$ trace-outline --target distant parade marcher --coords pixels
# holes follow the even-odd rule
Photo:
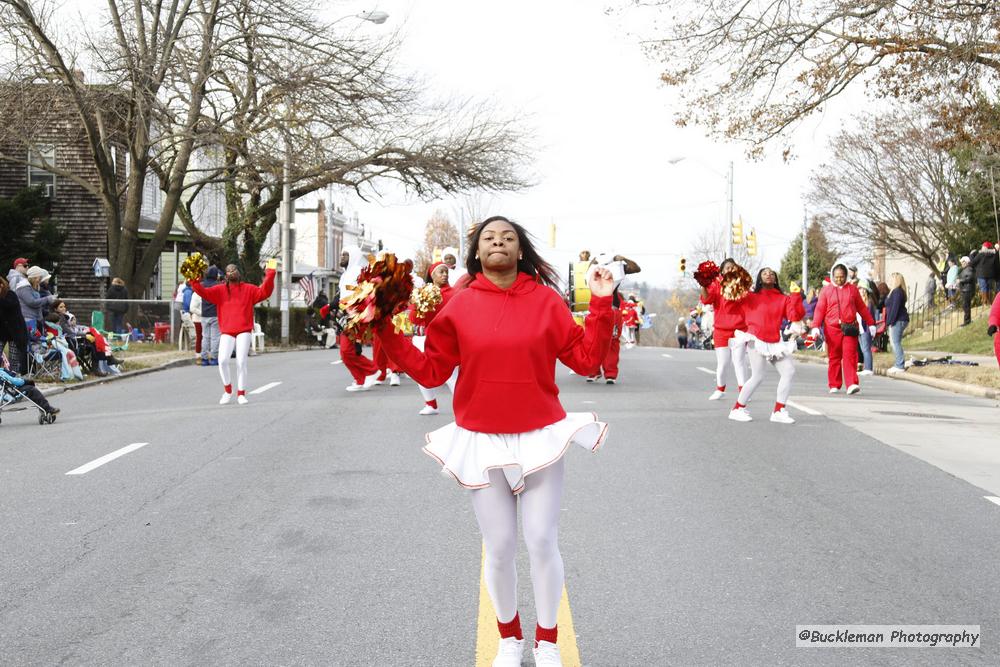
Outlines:
[[[192,290],[201,296],[203,300],[215,304],[221,333],[219,345],[219,370],[225,392],[218,403],[227,404],[232,400],[232,383],[229,365],[234,350],[236,355],[237,404],[247,405],[246,388],[247,364],[254,322],[253,308],[258,303],[267,299],[273,293],[277,262],[272,259],[267,262],[264,279],[259,286],[243,282],[238,266],[231,264],[225,268],[225,282],[209,287],[204,286],[200,279],[188,281]]]
[[[776,272],[770,268],[764,268],[758,274],[754,289],[738,302],[743,311],[746,331],[737,330],[735,336],[747,343],[751,369],[751,376],[741,390],[738,398],[728,418],[735,421],[748,422],[753,419],[746,408],[750,400],[763,379],[767,362],[776,368],[780,377],[775,402],[770,421],[787,424],[795,423],[786,408],[795,371],[793,356],[797,346],[794,340],[784,341],[781,335],[782,320],[796,323],[796,329],[800,333],[804,330],[801,323],[805,313],[802,297],[798,292],[787,296],[781,289]]]
[[[584,377],[594,375],[606,353],[611,339],[613,278],[605,268],[590,274],[591,306],[583,329],[575,321],[556,290],[556,271],[540,257],[523,227],[497,215],[482,222],[474,230],[467,260],[468,286],[457,293],[428,327],[424,353],[419,351],[387,322],[376,331],[390,355],[422,386],[437,386],[445,382],[457,366],[462,366],[454,396],[455,422],[428,434],[424,451],[437,460],[463,487],[469,489],[485,547],[484,579],[495,609],[501,640],[494,666],[520,666],[524,642],[518,612],[516,562],[518,498],[522,506],[523,530],[528,549],[537,620],[534,655],[536,665],[561,665],[557,643],[557,614],[564,586],[564,568],[557,541],[564,477],[563,455],[572,442],[595,451],[603,442],[607,428],[590,413],[566,413],[559,401],[554,369],[557,359]]]
[[[630,275],[641,272],[641,268],[636,262],[621,255],[613,255],[602,253],[592,260],[591,272],[598,268],[604,268],[608,270],[615,281],[612,304],[613,308],[613,333],[608,352],[596,374],[587,378],[587,382],[596,382],[603,376],[606,384],[616,384],[620,373],[620,359],[621,337],[625,333],[624,316],[619,288],[621,282],[625,275]],[[590,257],[590,251],[584,251],[580,253],[580,261],[588,261]]]
[[[719,276],[707,287],[701,287],[701,303],[712,306],[714,311],[713,344],[717,360],[716,377],[716,387],[708,400],[719,400],[724,396],[727,385],[727,371],[732,368],[736,377],[739,393],[747,381],[747,349],[746,342],[736,338],[735,331],[745,330],[744,310],[741,303],[728,300],[722,295],[721,282],[724,276],[737,268],[737,264],[733,258],[726,258],[719,269]]]
[[[375,363],[362,354],[362,345],[351,340],[346,333],[341,332],[339,342],[340,355],[344,365],[352,376],[354,382],[345,389],[350,392],[367,391],[378,382],[379,370]],[[357,247],[348,247],[342,252],[340,266],[344,269],[339,282],[339,294],[341,299],[348,295],[356,285],[361,269],[368,265],[368,260],[361,249]]]
[[[828,384],[830,393],[838,393],[843,385],[847,385],[846,394],[854,394],[860,391],[857,367],[860,330],[857,320],[859,314],[873,336],[876,324],[856,286],[847,281],[848,271],[844,264],[837,263],[831,271],[831,283],[821,289],[813,320],[816,334],[821,330],[828,349]]]
[[[417,349],[423,352],[425,348],[426,336],[426,329],[455,294],[455,290],[449,284],[449,268],[442,262],[436,262],[429,267],[426,282],[439,288],[442,300],[436,309],[426,314],[420,314],[415,304],[411,304],[409,308],[409,318],[415,328],[415,332],[411,342]],[[425,403],[419,414],[424,416],[435,415],[439,413],[439,409],[437,401],[437,388],[428,388],[418,384]],[[454,394],[458,373],[457,368],[445,383]]]
[[[442,250],[441,261],[449,268],[449,284],[453,287],[458,287],[463,278],[467,275],[467,269],[458,265],[458,261],[459,253],[457,249],[453,247],[447,247]]]

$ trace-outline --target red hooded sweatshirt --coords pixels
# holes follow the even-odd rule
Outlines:
[[[743,307],[738,302],[730,301],[722,296],[721,289],[721,277],[710,283],[707,289],[708,299],[702,298],[701,303],[712,306],[715,314],[714,324],[715,328],[729,331],[744,330],[746,326]]]
[[[994,300],[988,318],[988,325],[1000,327],[1000,292]]]
[[[776,289],[764,288],[757,292],[751,292],[738,302],[729,302],[739,306],[746,320],[746,330],[760,340],[769,343],[781,342],[781,325],[783,320],[794,322],[802,320],[805,314],[804,304],[800,294],[786,295]]]
[[[276,271],[269,268],[261,285],[257,286],[241,281],[237,283],[223,283],[209,287],[203,286],[199,280],[188,281],[192,289],[204,299],[217,305],[220,333],[232,336],[253,331],[253,305],[268,298],[273,291]]]
[[[814,313],[813,326],[818,328],[822,325],[832,328],[838,328],[841,323],[855,324],[859,312],[866,326],[873,326],[875,323],[856,286],[850,283],[845,283],[841,288],[831,283],[822,288]]]
[[[389,356],[421,386],[435,387],[444,384],[456,366],[461,366],[453,402],[457,425],[468,430],[486,433],[520,433],[535,430],[562,420],[567,415],[558,398],[559,391],[555,381],[556,359],[584,377],[596,374],[609,348],[613,325],[612,297],[592,297],[584,329],[576,324],[559,293],[521,272],[510,288],[503,290],[479,273],[466,288],[458,291],[429,325],[423,354],[404,337],[395,333],[391,323],[385,323],[377,333]]]

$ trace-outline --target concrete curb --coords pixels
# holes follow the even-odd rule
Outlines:
[[[86,381],[75,384],[50,388],[41,390],[42,394],[47,397],[94,386],[122,380],[186,365],[194,365],[194,359],[189,358],[169,361],[157,366],[126,372],[116,376],[109,376]],[[264,352],[263,354],[303,351],[314,348],[303,346],[294,348],[277,348]]]
[[[908,373],[888,375],[885,369],[876,369],[875,374],[895,380],[903,380],[947,391],[990,399],[1000,399],[1000,390],[943,379]],[[794,355],[797,360],[810,363],[827,365],[826,359],[807,356]]]

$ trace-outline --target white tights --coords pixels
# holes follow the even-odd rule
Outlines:
[[[558,547],[558,525],[564,478],[564,461],[560,458],[557,462],[528,476],[521,497],[523,532],[528,553],[538,624],[545,628],[555,628],[564,584],[564,566]],[[515,560],[518,540],[517,531],[517,501],[501,469],[490,469],[489,474],[490,487],[471,491],[474,509],[485,544],[484,577],[499,622],[510,622],[517,612],[517,578]]]
[[[754,392],[763,380],[766,364],[768,359],[751,347],[748,351],[751,369],[751,377],[743,387],[738,399],[740,404],[747,405]],[[792,382],[795,372],[795,366],[791,356],[787,355],[770,363],[776,368],[780,376],[777,390],[776,402],[786,404],[790,394]]]
[[[237,380],[237,391],[245,390],[246,374],[248,355],[251,344],[251,332],[239,333],[236,337],[226,334],[221,334],[219,345],[219,369],[223,384],[227,386],[231,384],[231,378],[229,368],[230,358],[235,348],[236,354]]]
[[[716,379],[718,387],[726,386],[726,377],[728,368],[732,367],[735,373],[737,384],[740,388],[747,383],[747,344],[737,342],[735,338],[731,338],[727,346],[714,348],[717,359]]]

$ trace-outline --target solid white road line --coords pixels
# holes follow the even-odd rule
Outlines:
[[[788,406],[812,416],[821,416],[822,413],[813,409],[797,403],[792,401],[787,401]]]
[[[342,360],[338,360],[331,362],[331,365],[337,365],[342,363]]]
[[[666,358],[673,358],[671,354],[666,353],[662,353],[662,356]]]
[[[264,392],[281,384],[282,384],[281,380],[280,381],[272,382],[262,386],[250,392],[251,395],[263,393]]]
[[[700,366],[696,368],[701,371],[709,374],[715,376],[716,372],[717,371]]]
[[[998,505],[1000,505],[1000,497],[992,496],[984,496],[985,499]]]
[[[92,461],[66,473],[66,475],[81,475],[91,471],[109,462],[147,445],[147,442],[134,443]]]

